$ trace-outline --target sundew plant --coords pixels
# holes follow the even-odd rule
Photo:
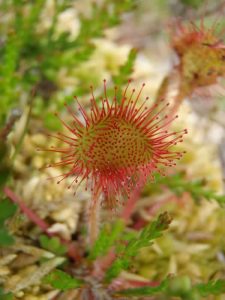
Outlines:
[[[159,300],[175,299],[194,300],[225,300],[225,246],[224,242],[225,214],[224,208],[225,142],[225,111],[224,92],[225,58],[224,22],[225,4],[223,0],[214,2],[197,0],[150,1],[130,0],[117,1],[109,0],[69,0],[5,1],[0,2],[0,91],[0,158],[0,300],[108,300],[112,299]]]

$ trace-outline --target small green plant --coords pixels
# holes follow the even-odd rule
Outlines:
[[[43,283],[48,284],[50,284],[53,288],[58,289],[63,291],[71,289],[79,288],[81,287],[83,282],[82,281],[77,279],[58,269],[56,269],[50,273],[43,278]]]
[[[110,229],[104,228],[100,233],[92,248],[90,250],[89,257],[92,262],[88,269],[82,271],[82,267],[76,272],[81,279],[71,276],[63,271],[56,269],[43,278],[43,282],[48,284],[57,289],[64,290],[78,288],[82,290],[81,294],[88,290],[90,295],[95,294],[96,272],[101,265],[102,258],[106,258],[106,271],[104,276],[103,274],[103,284],[106,285],[106,284],[110,285],[114,278],[117,278],[122,270],[130,269],[132,260],[141,248],[152,245],[155,239],[159,238],[168,227],[171,221],[171,219],[167,213],[162,213],[157,219],[153,221],[140,232],[133,235],[125,239],[123,222],[119,221]],[[153,288],[153,292],[163,290],[164,282],[157,288]],[[113,259],[107,262],[107,257],[111,256],[113,253]],[[113,290],[108,293],[114,295],[112,294],[120,293]],[[121,294],[126,294],[126,292],[121,292]],[[135,295],[134,291],[133,295]]]
[[[41,246],[45,249],[50,251],[57,255],[64,255],[67,251],[67,247],[61,243],[59,238],[57,237],[49,237],[45,235],[41,235],[39,239],[40,241]]]
[[[89,257],[92,261],[99,257],[106,255],[110,248],[114,246],[114,244],[118,242],[118,240],[120,237],[120,235],[124,229],[125,225],[123,221],[121,220],[117,220],[110,228],[108,224],[105,225],[102,229],[100,233],[98,238],[91,249],[90,250]]]
[[[136,238],[132,238],[127,244],[119,244],[116,248],[116,253],[117,257],[106,273],[105,279],[109,282],[114,278],[118,276],[121,271],[129,268],[133,258],[135,257],[140,249],[144,247],[150,246],[155,239],[161,236],[163,231],[167,229],[171,221],[171,219],[167,213],[159,215],[158,219],[152,222],[141,231]]]

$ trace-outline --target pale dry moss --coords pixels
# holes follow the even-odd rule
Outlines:
[[[79,213],[81,209],[82,201],[88,196],[79,190],[75,197],[72,192],[67,189],[68,182],[63,182],[59,185],[57,185],[55,180],[51,179],[61,174],[59,170],[43,168],[46,162],[57,158],[57,154],[53,155],[49,155],[49,153],[41,153],[36,150],[38,146],[46,147],[47,146],[56,143],[43,134],[38,133],[31,135],[26,135],[23,145],[23,153],[18,155],[14,167],[14,171],[20,174],[21,178],[17,182],[15,189],[17,193],[30,208],[32,209],[42,218],[50,217],[54,223],[54,229],[51,230],[56,232],[56,223],[63,225],[63,227],[58,227],[64,238],[69,239],[72,234],[76,231]],[[27,165],[27,161],[29,161],[29,168]],[[32,176],[30,176],[30,172],[33,172]]]
[[[183,170],[187,173],[187,177],[193,180],[200,179],[204,178],[207,182],[205,186],[219,193],[223,193],[223,177],[221,167],[221,163],[218,154],[218,146],[214,142],[213,137],[218,135],[218,130],[217,126],[212,130],[211,135],[207,135],[207,131],[206,128],[197,115],[193,112],[190,104],[186,102],[181,105],[179,112],[179,117],[175,125],[182,129],[185,125],[188,129],[188,134],[181,145],[177,145],[179,150],[186,150],[186,153],[178,164],[176,170],[176,171]],[[214,123],[210,123],[211,129]]]

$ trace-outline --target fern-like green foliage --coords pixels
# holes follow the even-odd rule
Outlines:
[[[54,103],[58,109],[63,108],[63,104],[65,100],[65,96],[54,97],[58,90],[57,78],[59,70],[62,68],[69,70],[77,68],[79,64],[85,62],[89,59],[95,48],[93,39],[104,36],[105,29],[118,25],[121,19],[121,14],[132,9],[135,2],[130,0],[118,1],[107,0],[100,4],[93,4],[89,16],[79,15],[81,25],[79,35],[72,40],[67,32],[56,35],[56,27],[59,15],[64,10],[73,6],[72,0],[54,1],[55,8],[50,27],[43,32],[38,30],[40,17],[45,8],[46,1],[40,0],[29,2],[20,1],[3,1],[0,5],[1,11],[10,11],[14,17],[8,21],[7,26],[3,26],[0,32],[3,37],[3,43],[0,50],[0,57],[2,61],[0,68],[0,77],[1,81],[0,92],[2,98],[0,116],[0,127],[5,123],[9,108],[19,105],[21,91],[24,99],[25,95],[28,101],[35,97],[34,107],[33,111],[40,114],[44,112],[49,113],[45,108],[54,98]],[[78,96],[85,94],[88,86],[85,81],[79,88],[75,87],[68,96],[68,100],[72,101],[74,93]],[[48,125],[54,129],[54,124],[46,122]],[[44,115],[42,119],[46,119]]]
[[[122,220],[117,220],[110,228],[109,224],[106,224],[102,229],[99,235],[99,236],[90,252],[89,259],[94,260],[98,257],[104,256],[108,252],[111,247],[115,245],[115,244],[118,240],[124,228],[124,224]]]
[[[218,279],[220,280],[210,281],[207,283],[201,283],[194,286],[194,287],[199,293],[202,297],[206,297],[212,295],[216,295],[225,294],[225,280],[222,280]]]
[[[9,200],[8,199],[4,199],[0,201],[0,246],[8,246],[13,244],[14,243],[14,239],[10,233],[9,233],[6,225],[6,221],[14,215],[17,209],[17,206]]]
[[[225,280],[210,281],[207,283],[201,283],[192,285],[190,278],[187,276],[178,276],[174,277],[169,278],[169,277],[162,281],[159,285],[155,286],[147,286],[136,288],[132,288],[118,291],[117,294],[121,295],[125,295],[129,297],[136,297],[151,296],[156,294],[160,295],[162,299],[174,299],[175,296],[177,300],[178,299],[189,300],[200,300],[203,298],[210,296],[220,295],[225,293]]]
[[[43,278],[43,283],[48,284],[50,284],[54,289],[58,289],[64,291],[81,287],[83,282],[82,281],[71,276],[65,272],[58,269],[56,269],[50,273]]]
[[[150,246],[153,242],[153,240],[161,236],[163,231],[167,229],[171,221],[171,219],[167,213],[167,211],[159,216],[156,220],[152,222],[148,225],[139,233],[137,237],[131,239],[127,244],[123,243],[118,244],[116,247],[117,258],[106,272],[105,280],[108,282],[114,278],[118,276],[122,269],[128,269],[133,257],[136,256],[139,250],[144,247]]]
[[[114,84],[120,87],[127,83],[129,79],[131,74],[132,74],[135,61],[137,55],[137,51],[135,49],[131,49],[126,62],[125,63],[125,64],[120,67],[119,74],[114,76],[113,75],[113,80]]]
[[[214,191],[205,186],[207,184],[206,183],[205,179],[200,179],[191,181],[186,179],[184,173],[178,173],[176,174],[171,176],[163,177],[161,175],[157,174],[155,176],[156,181],[155,183],[148,186],[146,191],[151,189],[156,191],[159,190],[161,185],[167,186],[169,189],[179,196],[183,194],[184,192],[188,192],[196,202],[198,202],[203,199],[205,199],[209,201],[213,200],[217,201],[222,206],[225,202],[225,195],[219,195]]]
[[[17,89],[19,84],[22,84],[22,79],[23,81],[25,77],[19,78],[18,73],[20,62],[23,56],[23,51],[27,48],[27,43],[31,41],[31,36],[33,35],[37,22],[45,1],[41,0],[35,1],[30,10],[29,15],[25,17],[22,10],[24,4],[21,0],[19,1],[14,1],[13,4],[8,4],[4,9],[10,9],[15,16],[14,20],[10,26],[10,31],[6,33],[6,40],[3,48],[0,54],[1,54],[3,62],[0,67],[0,72],[1,84],[0,88],[1,96],[3,99],[1,106],[0,125],[6,116],[7,109],[18,102],[18,94]]]

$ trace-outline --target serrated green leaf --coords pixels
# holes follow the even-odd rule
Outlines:
[[[130,240],[127,245],[123,245],[119,244],[119,245],[116,249],[117,254],[117,258],[106,272],[105,279],[108,283],[114,278],[118,276],[122,269],[126,269],[128,268],[133,257],[137,255],[138,252],[141,248],[149,246],[152,244],[153,240],[161,236],[163,231],[167,229],[171,221],[171,219],[166,211],[165,213],[160,215],[156,220],[152,222],[148,225],[139,233],[137,237]]]
[[[64,291],[66,290],[78,288],[82,286],[82,281],[73,277],[66,273],[60,270],[56,269],[43,278],[43,283],[48,284],[50,284],[53,288],[58,289]]]
[[[124,228],[124,224],[122,220],[119,220],[113,224],[111,228],[110,229],[107,225],[105,226],[104,226],[99,235],[99,236],[90,252],[89,258],[92,260],[96,259],[97,257],[104,256],[108,251],[115,243],[118,239]]]
[[[40,243],[43,248],[48,250],[53,253],[60,256],[60,255],[64,255],[67,251],[67,247],[61,243],[60,239],[57,237],[49,237],[45,235],[41,235],[39,239]]]

